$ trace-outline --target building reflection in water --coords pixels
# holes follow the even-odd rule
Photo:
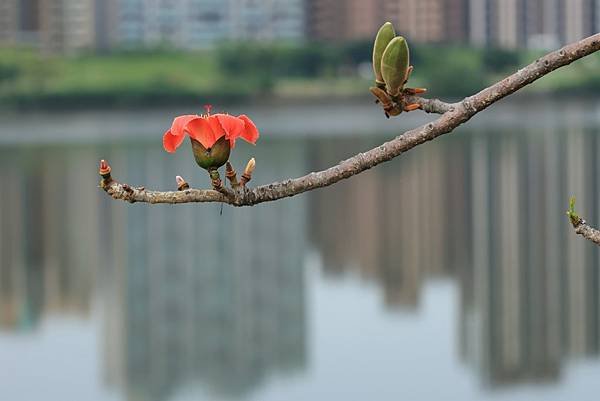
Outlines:
[[[98,153],[106,154],[120,176],[130,182],[149,182],[166,189],[174,185],[174,174],[179,173],[193,182],[207,179],[186,158],[169,159],[159,150],[129,147],[122,149],[87,149],[64,152],[8,151],[1,158],[0,178],[15,190],[1,194],[2,248],[0,298],[2,306],[1,329],[32,328],[40,318],[53,313],[87,313],[93,305],[102,315],[104,374],[107,385],[120,389],[131,400],[166,400],[182,387],[198,384],[217,394],[232,396],[247,393],[273,374],[289,374],[302,370],[306,362],[306,325],[304,296],[305,200],[301,198],[239,211],[228,207],[221,214],[218,206],[167,206],[127,205],[98,195],[96,166]],[[304,146],[296,146],[294,153],[276,155],[272,143],[252,149],[266,180],[305,169]]]
[[[484,136],[462,132],[462,137],[444,138],[403,156],[398,161],[370,171],[315,195],[312,200],[313,238],[322,255],[327,273],[355,272],[381,285],[386,305],[391,308],[416,309],[422,284],[426,279],[443,276],[455,277],[460,286],[459,347],[461,358],[480,373],[485,384],[495,386],[524,382],[557,380],[562,363],[566,358],[597,354],[600,346],[600,304],[598,254],[595,246],[573,235],[564,211],[570,194],[577,194],[579,208],[589,212],[589,220],[595,223],[600,200],[597,189],[597,170],[599,141],[594,133],[571,128],[567,135],[559,130],[523,133],[491,132]],[[320,148],[320,164],[326,165],[342,158],[339,142],[324,143]]]
[[[523,381],[555,380],[560,373],[561,361],[570,357],[598,354],[600,306],[597,249],[573,235],[566,220],[556,218],[563,215],[568,194],[577,194],[580,207],[590,211],[589,220],[597,221],[595,210],[599,201],[596,184],[598,136],[578,129],[571,129],[567,136],[562,132],[550,130],[543,135],[524,135],[520,133],[487,141],[473,141],[471,145],[472,175],[473,184],[471,190],[474,207],[473,212],[473,262],[462,276],[463,302],[461,325],[463,342],[461,347],[464,358],[479,369],[490,384],[499,385]]]
[[[62,150],[52,148],[44,149],[31,148],[23,150],[2,149],[0,159],[0,180],[2,187],[0,194],[0,329],[29,329],[36,325],[41,315],[52,314],[66,314],[87,315],[89,310],[95,273],[98,269],[100,253],[96,228],[99,216],[97,189],[88,184],[96,179],[93,171],[84,167],[97,154],[86,148]]]
[[[327,272],[333,274],[355,270],[367,279],[376,281],[383,289],[385,304],[391,308],[400,307],[414,310],[418,305],[420,288],[426,277],[436,276],[440,277],[451,276],[460,268],[468,263],[468,249],[470,241],[469,202],[465,197],[468,182],[464,180],[468,170],[468,152],[461,141],[446,141],[441,145],[437,142],[405,155],[393,163],[388,163],[320,192],[312,197],[313,238],[322,255]],[[322,144],[318,149],[324,166],[343,157],[339,141]],[[371,147],[372,143],[363,143],[361,148]]]
[[[129,400],[165,400],[183,386],[198,384],[218,394],[235,397],[252,391],[271,375],[302,371],[307,364],[307,323],[303,261],[310,245],[321,254],[326,274],[357,274],[380,285],[386,307],[417,311],[422,285],[431,278],[454,279],[460,288],[459,355],[490,387],[532,381],[556,381],[565,359],[599,353],[600,279],[597,248],[573,235],[564,214],[568,195],[578,195],[578,205],[592,223],[597,221],[600,207],[597,184],[600,143],[594,132],[571,128],[567,135],[563,130],[455,135],[442,138],[391,162],[334,186],[308,195],[242,210],[226,207],[221,216],[217,205],[158,206],[130,205],[109,200],[95,188],[97,154],[106,155],[122,180],[165,188],[174,187],[173,176],[178,172],[192,182],[208,183],[203,174],[191,164],[191,156],[173,158],[150,146],[42,148],[4,148],[0,154],[0,179],[5,190],[0,193],[0,330],[32,330],[41,318],[54,314],[101,313],[105,382],[127,394]],[[253,149],[263,183],[329,165],[375,144],[378,140],[337,139],[267,142]],[[239,161],[248,158],[241,149]]]

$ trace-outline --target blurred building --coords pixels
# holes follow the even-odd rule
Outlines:
[[[180,48],[198,48],[207,47],[224,40],[300,40],[304,37],[305,27],[305,13],[303,0],[127,0],[109,0],[110,4],[108,13],[112,27],[111,44],[118,47],[168,45]]]
[[[38,40],[37,35],[39,31],[40,15],[39,10],[40,0],[0,0],[0,43],[34,43]]]
[[[44,52],[57,53],[64,53],[84,49],[90,49],[106,47],[106,38],[109,27],[106,22],[107,14],[106,7],[108,3],[104,0],[0,0],[0,43],[12,45],[32,45],[41,48]]]
[[[43,50],[55,53],[66,53],[82,49],[101,49],[126,47],[147,47],[166,46],[187,49],[207,47],[224,40],[288,40],[297,41],[305,38],[305,0],[0,0],[0,43],[19,44],[26,42],[39,44]]]
[[[396,26],[397,33],[419,42],[448,42],[463,41],[467,38],[468,27],[467,22],[468,0],[353,0],[342,2],[331,0],[308,0],[308,35],[312,38],[318,40],[339,40],[370,39],[384,21],[391,21]]]
[[[18,31],[17,23],[18,9],[18,4],[17,0],[0,0],[0,42],[5,43],[11,43],[15,40],[15,36]]]
[[[61,53],[76,50],[95,47],[95,19],[96,17],[94,0],[40,0],[40,44],[45,51]]]
[[[469,0],[469,10],[470,42],[477,45],[495,45],[507,48],[529,47],[540,48],[553,48],[563,44],[572,42],[593,34],[599,30],[599,19],[600,1],[594,0]]]
[[[589,36],[600,29],[600,0],[349,0],[341,2],[334,0],[0,0],[0,43],[39,43],[44,50],[52,52],[67,52],[80,49],[105,49],[125,47],[148,47],[165,46],[183,49],[206,48],[224,40],[251,40],[264,41],[285,40],[298,41],[308,38],[319,41],[341,41],[370,39],[384,21],[392,21],[395,25],[398,33],[416,42],[431,42],[436,43],[459,42],[483,46],[551,48]]]
[[[371,38],[385,19],[384,0],[372,0],[368,1],[360,0],[350,0],[342,2],[334,0],[307,0],[308,20],[308,36],[312,39],[322,41],[340,41]]]
[[[600,26],[600,1],[596,0],[375,0],[338,2],[333,0],[308,0],[308,36],[318,40],[337,40],[370,39],[383,22],[390,21],[394,23],[397,33],[417,42],[445,43],[450,42],[468,42],[475,45],[496,46],[507,48],[533,47],[538,48],[551,48],[583,38],[597,32]]]
[[[444,0],[400,0],[390,1],[384,1],[385,18],[393,22],[399,34],[407,37],[412,40],[420,42],[440,42],[444,41],[444,22],[445,18],[444,11]]]

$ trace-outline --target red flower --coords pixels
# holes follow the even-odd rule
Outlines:
[[[230,143],[230,148],[234,147],[236,139],[241,138],[250,143],[255,144],[259,136],[258,130],[253,122],[245,115],[241,115],[237,117],[226,114],[220,114],[208,115],[201,116],[195,115],[184,115],[175,118],[171,127],[163,136],[163,146],[166,151],[172,153],[179,147],[185,138],[186,133],[192,138],[201,143],[206,149],[210,149],[223,135]]]

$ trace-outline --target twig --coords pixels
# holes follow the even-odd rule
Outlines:
[[[229,181],[231,186],[234,190],[238,188],[239,187],[239,183],[237,179],[237,174],[235,170],[229,161],[227,161],[226,164],[226,176]]]
[[[429,100],[416,97],[410,100],[419,103],[425,111],[443,114],[433,122],[408,131],[396,138],[366,152],[360,153],[325,170],[311,173],[301,177],[282,181],[234,192],[224,186],[220,191],[191,189],[183,191],[164,192],[133,188],[125,184],[103,178],[101,186],[112,198],[133,202],[164,203],[221,202],[237,206],[248,206],[292,196],[315,189],[328,186],[390,160],[415,147],[439,136],[448,133],[497,101],[511,94],[553,71],[600,50],[600,33],[569,45],[550,53],[495,84],[457,103],[449,104],[436,100]]]
[[[600,230],[597,229],[587,224],[585,220],[578,215],[575,210],[575,199],[573,196],[570,201],[570,206],[567,214],[574,229],[576,233],[593,242],[600,246]]]
[[[575,232],[580,235],[600,246],[600,231],[597,229],[592,227],[585,222],[582,218],[580,222],[575,228]]]
[[[407,103],[412,104],[419,104],[421,110],[425,111],[426,113],[441,114],[451,111],[456,107],[456,104],[447,103],[442,101],[438,99],[429,99],[414,95],[404,95],[404,99]]]

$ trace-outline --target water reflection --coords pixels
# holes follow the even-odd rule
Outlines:
[[[89,185],[95,178],[93,172],[84,166],[97,154],[90,149],[7,149],[0,150],[0,181],[4,190],[0,193],[0,301],[2,308],[0,314],[0,327],[7,329],[29,329],[35,326],[42,315],[59,313],[85,315],[89,310],[95,273],[98,271],[100,250],[96,228],[99,214],[97,190]]]
[[[474,208],[473,219],[473,261],[461,277],[464,291],[461,328],[464,339],[462,350],[464,358],[481,371],[486,380],[496,386],[520,381],[557,380],[563,360],[573,356],[594,355],[598,353],[599,305],[598,258],[597,249],[574,239],[564,227],[566,222],[556,218],[564,210],[565,194],[574,193],[592,210],[599,200],[594,183],[596,164],[591,150],[598,148],[597,137],[591,133],[572,128],[566,137],[563,132],[549,131],[542,135],[515,135],[511,138],[502,137],[486,143],[480,140],[472,142],[472,196]],[[593,210],[590,219],[596,220]]]
[[[305,247],[304,200],[300,199],[253,209],[251,214],[229,209],[220,214],[219,208],[126,206],[98,197],[94,167],[100,149],[85,148],[59,152],[34,149],[16,152],[10,149],[3,151],[0,177],[15,191],[2,193],[1,290],[2,316],[0,329],[32,329],[41,317],[55,313],[89,313],[95,282],[102,316],[104,367],[107,383],[127,393],[128,399],[167,400],[181,385],[202,380],[214,393],[232,396],[248,392],[270,374],[296,371],[305,365],[305,324],[303,254]],[[175,166],[154,162],[162,157],[160,150],[135,147],[106,152],[116,165],[129,166],[119,172],[130,179],[142,171],[158,185],[170,187],[173,179],[164,173]],[[287,156],[278,173],[292,173],[305,167],[302,147],[296,147],[296,153]],[[273,175],[277,158],[265,156],[274,150],[268,145],[257,151],[266,175]],[[192,168],[180,166],[187,177],[193,176]]]
[[[106,155],[124,181],[172,187],[175,172],[206,186],[208,180],[193,167],[190,156],[171,158],[152,145],[121,145],[0,148],[0,183],[11,190],[0,192],[0,330],[6,333],[33,332],[42,320],[61,314],[100,319],[103,381],[130,400],[168,400],[182,388],[199,385],[216,397],[246,397],[273,377],[295,376],[311,369],[305,267],[306,254],[317,251],[327,276],[350,275],[377,283],[389,313],[418,313],[423,285],[432,278],[451,279],[458,287],[460,311],[451,330],[459,330],[458,357],[492,387],[524,382],[557,381],[566,359],[597,355],[600,345],[600,279],[597,248],[571,234],[564,216],[565,198],[574,193],[589,220],[595,223],[600,202],[597,188],[598,132],[573,126],[568,130],[471,133],[467,131],[437,141],[336,186],[291,199],[243,210],[214,206],[144,206],[110,201],[95,188],[97,155]],[[259,162],[260,179],[264,182],[320,168],[377,143],[379,138],[270,141],[250,150],[240,150],[240,162],[251,151]]]
[[[391,307],[417,308],[422,283],[426,276],[450,276],[467,262],[470,239],[468,203],[465,179],[468,174],[468,154],[463,141],[447,141],[443,143],[433,143],[419,152],[406,154],[399,163],[389,163],[327,190],[316,193],[312,201],[313,243],[321,250],[326,271],[333,274],[349,270],[356,270],[365,278],[377,281],[383,289],[385,304]],[[324,165],[340,159],[347,148],[336,142],[322,144],[319,148]],[[368,147],[371,141],[364,141],[363,146]]]
[[[598,139],[594,132],[572,128],[566,136],[563,131],[490,132],[485,136],[463,133],[463,138],[447,138],[404,156],[401,161],[368,172],[346,183],[315,194],[311,212],[314,244],[321,250],[326,270],[333,274],[354,271],[382,286],[385,304],[390,308],[417,309],[424,279],[441,276],[455,277],[460,286],[461,312],[459,321],[461,358],[480,374],[485,383],[493,386],[535,381],[553,381],[558,379],[562,362],[569,357],[597,355],[600,344],[600,299],[597,249],[572,236],[563,217],[567,194],[575,193],[592,210],[600,202],[595,185]],[[321,145],[321,157],[330,163],[342,157],[338,142]],[[597,221],[595,213],[591,210],[590,221]]]

